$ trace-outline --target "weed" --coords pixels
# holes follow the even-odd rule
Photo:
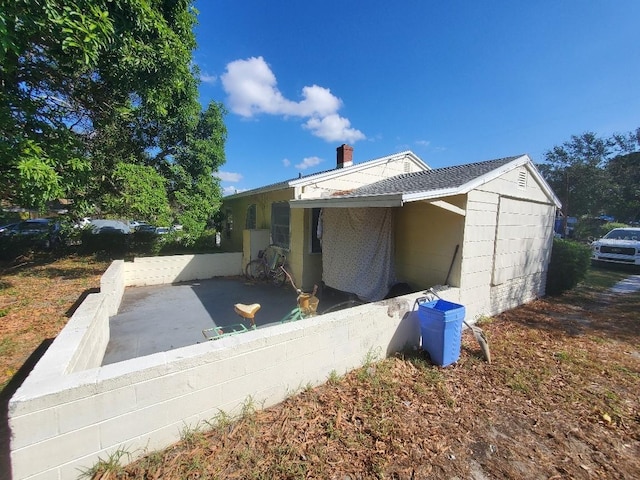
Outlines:
[[[157,470],[162,467],[164,460],[164,455],[162,451],[154,451],[146,455],[139,460],[139,466],[138,470],[153,472]]]
[[[339,438],[339,434],[334,419],[328,419],[325,423],[325,433],[327,437],[331,440],[335,440]]]
[[[341,376],[335,371],[337,370],[332,370],[330,373],[327,381],[329,384],[336,385],[340,382],[341,378]]]
[[[184,443],[187,448],[193,448],[201,444],[206,442],[206,438],[201,424],[197,424],[194,426],[185,425],[180,434],[181,439]]]
[[[233,418],[229,414],[222,410],[219,410],[218,414],[210,421],[206,422],[209,427],[217,432],[222,433],[226,431],[230,428],[233,423]]]
[[[602,345],[608,342],[608,340],[602,337],[598,336],[591,336],[590,338],[594,343]]]
[[[124,465],[130,462],[131,458],[130,453],[123,449],[119,448],[108,456],[106,460],[100,458],[94,466],[87,469],[80,469],[80,477],[94,478],[95,477],[101,477],[105,478],[109,476],[116,477],[125,473]],[[124,457],[127,461],[123,462]]]
[[[476,324],[476,325],[481,326],[485,326],[489,325],[493,323],[495,319],[492,317],[484,315],[482,315],[477,319]]]
[[[438,369],[432,367],[424,371],[425,374],[424,377],[428,384],[436,385],[441,384],[444,380],[444,376],[442,372]]]
[[[381,355],[381,347],[377,347],[374,349],[375,348],[370,348],[367,352],[363,361],[363,366],[366,367],[376,362],[380,359]]]
[[[506,383],[512,390],[524,393],[529,393],[531,387],[529,379],[524,376],[526,375],[519,372],[513,372],[511,376],[507,379]]]

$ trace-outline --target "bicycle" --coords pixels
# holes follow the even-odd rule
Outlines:
[[[258,303],[248,304],[238,303],[234,305],[234,312],[242,319],[242,323],[214,327],[201,330],[206,340],[216,340],[250,331],[245,325],[248,320],[251,330],[256,330],[255,316],[262,306]],[[284,316],[278,323],[286,323],[303,319],[316,315],[319,299],[315,296],[318,288],[315,284],[312,293],[307,293],[297,288],[290,274],[285,270],[282,264],[279,267],[283,276],[289,280],[297,295],[296,302],[297,306]]]
[[[317,308],[320,300],[316,297],[318,286],[314,285],[313,291],[309,293],[304,292],[296,286],[290,274],[281,265],[281,268],[284,274],[290,282],[297,295],[297,299],[296,300],[297,306],[293,309],[280,320],[280,323],[285,323],[300,320],[317,314]]]
[[[284,268],[286,261],[286,256],[278,250],[273,244],[264,249],[259,251],[258,258],[250,261],[245,268],[245,276],[252,280],[266,280],[277,286],[283,286],[287,279],[286,272]]]

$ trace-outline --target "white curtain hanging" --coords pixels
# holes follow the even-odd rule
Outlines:
[[[328,287],[356,294],[360,298],[367,301],[377,301],[384,298],[395,281],[393,257],[393,210],[389,208],[325,208],[322,213],[323,226],[322,234],[323,280]]]

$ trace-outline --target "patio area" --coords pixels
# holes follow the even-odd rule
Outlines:
[[[249,304],[256,303],[262,305],[255,317],[256,327],[260,329],[279,323],[296,306],[297,293],[289,286],[277,287],[264,282],[251,282],[242,277],[219,277],[211,279],[190,281],[172,284],[126,288],[118,313],[110,318],[110,338],[102,364],[105,365],[208,341],[203,334],[202,330],[242,323],[249,329],[251,325],[234,312],[234,304],[239,303]],[[323,293],[316,294],[320,299],[318,313],[348,299],[349,295],[327,288]]]

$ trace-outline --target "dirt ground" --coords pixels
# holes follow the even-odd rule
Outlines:
[[[473,335],[465,331],[460,361],[446,368],[433,366],[424,353],[411,351],[382,360],[373,355],[363,361],[363,367],[344,376],[331,374],[323,386],[303,388],[279,405],[263,410],[248,397],[242,416],[232,419],[222,413],[201,428],[184,430],[182,441],[163,451],[153,452],[123,467],[141,452],[119,452],[84,473],[92,478],[148,478],[169,479],[198,478],[323,478],[345,480],[377,478],[408,479],[445,478],[469,479],[640,478],[640,292],[612,294],[605,287],[630,274],[593,269],[586,284],[562,297],[541,299],[480,323],[490,342],[492,364],[485,363]],[[96,280],[104,264],[75,258],[74,263],[48,264],[36,275],[33,269],[6,271],[0,278],[0,312],[4,312],[0,334],[3,379],[11,378],[27,354],[64,323],[81,293],[97,286]],[[29,291],[41,293],[28,304],[33,314],[23,315],[21,283],[30,283]],[[34,277],[58,286],[54,290],[33,286]],[[65,290],[64,302],[50,292]],[[24,348],[13,345],[28,340],[31,346]],[[5,391],[11,391],[16,381],[5,383]],[[12,330],[26,332],[23,337],[12,336]]]

